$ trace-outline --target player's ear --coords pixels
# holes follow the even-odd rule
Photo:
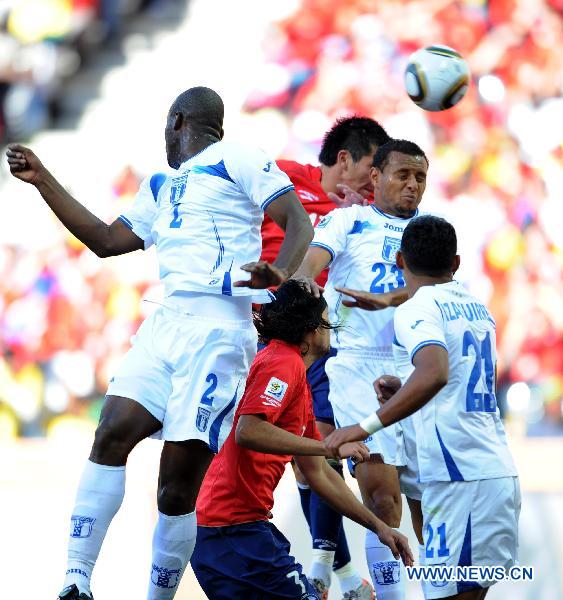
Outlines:
[[[349,169],[349,163],[353,160],[348,150],[342,149],[337,152],[336,166],[337,164],[343,172]]]
[[[398,250],[396,256],[396,265],[399,269],[403,270],[405,267],[404,259],[402,254],[400,250]]]
[[[174,131],[179,131],[184,123],[184,117],[182,113],[177,111],[174,115],[174,119],[173,126]]]
[[[375,188],[376,184],[377,185],[380,173],[379,169],[375,167],[372,166],[370,170],[370,179]]]
[[[460,266],[460,255],[456,255],[452,264],[452,274],[455,274],[459,268]]]

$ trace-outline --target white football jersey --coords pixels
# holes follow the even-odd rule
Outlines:
[[[258,301],[269,301],[270,296],[267,291],[232,287],[235,281],[248,279],[249,275],[239,268],[246,263],[259,260],[261,252],[261,236],[260,231],[264,211],[270,203],[293,188],[291,181],[262,150],[234,142],[220,141],[209,146],[182,164],[178,170],[153,175],[144,180],[131,208],[119,217],[145,244],[145,249],[155,243],[160,267],[160,277],[164,284],[166,296],[183,291],[213,293],[231,296],[252,296]]]
[[[387,215],[373,205],[365,206],[355,205],[351,207],[333,210],[316,225],[314,239],[311,245],[327,250],[332,257],[325,292],[331,323],[342,325],[331,333],[331,344],[338,349],[354,349],[386,351],[390,353],[393,339],[393,307],[373,312],[342,306],[343,295],[336,291],[334,287],[346,287],[351,289],[381,293],[397,289],[405,285],[402,272],[395,264],[396,253],[400,246],[403,231],[411,219]]]
[[[495,323],[488,310],[459,283],[453,282],[419,288],[413,297],[396,309],[394,319],[395,327],[394,356],[397,373],[404,383],[413,371],[412,360],[417,351],[428,345],[439,345],[447,350],[449,357],[449,376],[447,385],[429,402],[413,415],[421,482],[478,480],[517,475],[497,405],[495,393],[496,342]]]

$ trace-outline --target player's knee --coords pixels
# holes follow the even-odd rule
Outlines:
[[[190,490],[188,484],[180,481],[181,482],[168,482],[159,486],[157,497],[157,502],[159,511],[168,515],[177,515],[186,514],[194,511],[197,497],[197,494]]]
[[[401,516],[401,498],[392,494],[372,493],[370,496],[370,508],[374,514],[388,525],[395,528],[400,526]]]
[[[125,464],[128,456],[135,444],[130,441],[120,430],[102,421],[97,428],[90,458],[94,462],[101,464],[112,465],[120,465]]]

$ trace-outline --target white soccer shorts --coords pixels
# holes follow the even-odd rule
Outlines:
[[[231,430],[235,411],[244,390],[247,375],[257,347],[257,334],[251,320],[230,321],[183,314],[173,309],[161,306],[143,322],[132,341],[132,346],[125,356],[116,374],[110,382],[107,393],[135,400],[143,406],[162,423],[162,429],[152,437],[170,441],[203,440],[216,453]]]
[[[395,371],[392,355],[385,353],[368,352],[348,350],[339,350],[336,356],[329,359],[326,363],[325,369],[329,380],[329,400],[333,409],[336,425],[340,427],[357,424],[380,407],[373,385],[374,381],[384,374],[393,375]],[[365,440],[371,454],[380,454],[385,464],[397,466],[406,464],[402,436],[402,430],[400,425],[392,425],[375,433]]]
[[[471,481],[426,483],[422,497],[423,531],[425,550],[424,565],[429,566],[501,566],[508,568],[518,564],[518,524],[521,501],[518,477],[499,478]],[[468,584],[452,581],[435,581],[424,584],[426,600],[445,598],[475,587],[476,582],[480,587],[487,587],[495,583],[491,581],[472,582]]]
[[[412,415],[400,421],[402,430],[405,455],[405,466],[399,467],[398,472],[401,492],[409,498],[420,501],[421,500],[424,486],[419,480],[419,473],[416,443],[416,437]]]

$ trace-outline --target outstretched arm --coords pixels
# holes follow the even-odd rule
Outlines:
[[[328,456],[327,450],[321,441],[302,436],[298,436],[266,421],[262,414],[245,414],[240,416],[235,433],[235,440],[239,445],[254,451],[268,454],[314,456]],[[355,442],[351,444],[345,444],[340,450],[340,454],[344,457],[349,457],[359,462],[369,458],[369,451],[364,444]]]
[[[98,256],[103,257],[118,255],[144,248],[143,241],[118,219],[110,225],[106,224],[73,198],[45,167],[34,153],[29,149],[21,145],[11,144],[6,152],[10,170],[13,176],[24,182],[35,186],[45,201],[61,222],[68,230]]]
[[[398,306],[403,303],[409,298],[405,288],[399,288],[399,289],[383,293],[373,293],[338,287],[335,290],[353,298],[353,300],[346,299],[342,302],[344,306],[351,307],[355,307],[370,311],[380,310],[385,308]]]
[[[324,443],[332,456],[338,456],[338,448],[344,443],[356,440],[365,440],[369,435],[382,428],[397,422],[409,416],[421,408],[428,402],[447,384],[449,372],[448,353],[446,349],[438,345],[429,345],[420,349],[413,358],[415,369],[403,386],[398,389],[391,399],[387,400],[383,406],[359,424],[337,429],[324,439]]]
[[[313,491],[319,495],[337,511],[363,526],[375,532],[383,543],[389,547],[396,559],[402,558],[405,565],[413,565],[413,556],[408,544],[407,538],[403,535],[389,527],[369,510],[359,502],[345,482],[328,464],[323,458],[310,456],[296,456],[295,459],[298,466]]]

